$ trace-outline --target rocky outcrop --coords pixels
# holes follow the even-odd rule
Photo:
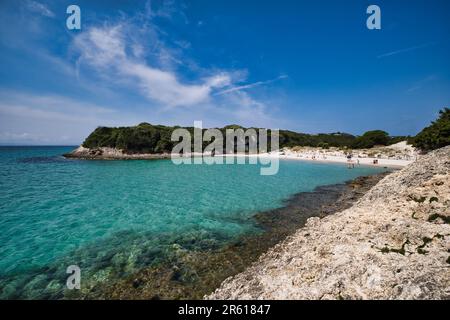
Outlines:
[[[80,146],[68,154],[64,154],[64,157],[69,158],[81,159],[98,160],[135,160],[158,159],[165,159],[170,158],[170,154],[154,154],[138,153],[140,154],[127,153],[122,150],[113,148],[106,147],[92,148],[87,148]]]
[[[322,219],[316,217],[308,219],[306,226],[269,251],[244,272],[225,280],[217,290],[205,298],[210,299],[450,299],[450,147],[445,147],[428,154],[401,170],[391,174],[382,180],[350,208]]]

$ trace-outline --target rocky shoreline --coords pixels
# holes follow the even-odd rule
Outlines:
[[[87,148],[80,146],[69,153],[62,155],[66,158],[73,159],[96,160],[145,160],[166,159],[170,159],[171,155],[167,153],[155,154],[147,153],[149,154],[144,153],[134,154],[130,153],[126,153],[122,150],[118,149],[105,147],[93,148]]]
[[[401,170],[388,175],[349,208],[323,218],[315,217],[309,218],[305,227],[300,229],[264,254],[245,271],[224,281],[216,291],[204,298],[211,299],[450,299],[450,147],[445,147],[428,154]]]
[[[389,173],[387,172],[366,177],[360,177],[346,183],[342,184],[319,187],[312,192],[305,192],[294,195],[287,201],[285,207],[259,213],[254,216],[257,225],[261,228],[263,232],[243,237],[220,248],[212,248],[201,250],[192,250],[188,247],[196,246],[192,238],[185,240],[180,239],[173,243],[173,247],[165,262],[141,270],[122,279],[111,279],[82,291],[80,296],[68,296],[65,298],[105,299],[201,299],[204,295],[213,292],[227,277],[235,275],[243,271],[262,254],[304,225],[309,217],[323,217],[349,207],[368,190]]]

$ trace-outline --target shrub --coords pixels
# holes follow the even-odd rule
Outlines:
[[[363,134],[363,135],[356,138],[352,145],[352,147],[357,149],[374,147],[376,145],[388,145],[391,139],[388,133],[384,131],[380,130],[374,130],[372,131],[368,131]]]
[[[439,118],[431,123],[431,125],[425,128],[418,134],[414,137],[413,142],[413,146],[418,148],[425,152],[426,152],[449,145],[450,145],[450,108],[445,108],[439,112]]]

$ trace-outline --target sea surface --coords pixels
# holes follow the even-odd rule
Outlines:
[[[138,270],[162,262],[176,245],[187,250],[209,250],[220,247],[245,235],[261,232],[253,218],[255,213],[280,207],[293,194],[310,191],[319,186],[341,183],[360,176],[383,172],[382,168],[360,166],[350,170],[345,165],[291,160],[281,160],[278,175],[261,177],[259,165],[175,165],[169,160],[95,161],[66,159],[61,156],[75,147],[0,147],[0,298],[63,298],[68,265],[76,265],[81,268],[85,286],[126,276]]]

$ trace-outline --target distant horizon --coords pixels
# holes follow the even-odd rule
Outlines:
[[[377,1],[381,14],[381,30],[369,30],[366,24],[368,3],[359,0],[281,1],[276,3],[248,0],[239,2],[194,0],[108,1],[79,0],[76,4],[81,10],[80,30],[71,30],[66,25],[68,3],[53,0],[0,1],[0,138],[0,144],[65,145],[81,141],[98,126],[128,126],[143,122],[189,126],[196,120],[202,120],[205,127],[222,127],[228,123],[239,123],[245,127],[275,128],[313,134],[324,132],[346,132],[355,135],[371,130],[383,130],[394,136],[415,135],[437,117],[439,110],[450,105],[450,18],[450,0]]]

